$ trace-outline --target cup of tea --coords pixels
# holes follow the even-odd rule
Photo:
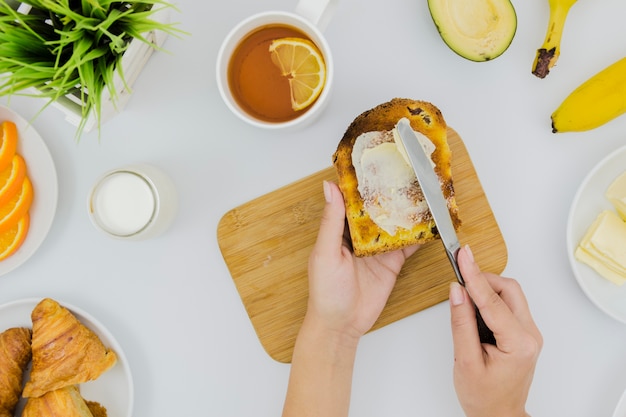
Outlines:
[[[268,11],[251,16],[237,24],[225,38],[218,53],[216,73],[218,89],[227,107],[242,120],[254,126],[269,129],[283,129],[301,127],[313,121],[322,111],[328,102],[334,75],[333,61],[330,49],[322,32],[330,21],[338,0],[300,0],[294,12],[284,11]],[[291,65],[296,60],[302,58],[303,64]]]

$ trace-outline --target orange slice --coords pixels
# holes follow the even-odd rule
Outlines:
[[[0,207],[7,203],[21,189],[23,181],[26,175],[26,163],[22,157],[18,154],[14,154],[11,164],[7,168],[0,172]]]
[[[1,126],[0,133],[1,131],[0,144],[0,170],[3,170],[9,166],[17,149],[18,136],[16,125],[10,121],[4,121]]]
[[[281,38],[273,41],[269,48],[271,55],[272,62],[280,69],[283,76],[288,77],[291,93],[291,103],[294,111],[299,111],[309,106],[318,98],[322,91],[324,86],[326,75],[326,69],[324,60],[318,48],[310,41],[306,39],[296,38]]]
[[[21,218],[20,218],[14,226],[5,231],[0,233],[0,261],[4,260],[16,252],[23,243],[28,233],[30,222],[30,217],[28,212]]]
[[[25,176],[22,185],[21,190],[4,205],[0,207],[0,233],[2,233],[9,229],[14,227],[18,222],[28,211],[31,205],[33,198],[33,194],[34,194],[31,182],[27,175]]]

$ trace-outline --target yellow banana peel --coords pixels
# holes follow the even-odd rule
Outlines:
[[[626,57],[609,66],[593,76],[578,87],[568,96],[551,116],[553,132],[570,132],[591,130],[602,125],[626,112]]]
[[[550,15],[547,32],[542,46],[537,51],[536,57],[533,66],[532,73],[540,78],[545,78],[548,74],[550,70],[556,63],[560,54],[560,45],[565,22],[571,6],[578,0],[549,0]]]

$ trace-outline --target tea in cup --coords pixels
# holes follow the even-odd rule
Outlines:
[[[217,81],[221,96],[226,104],[238,117],[254,126],[273,129],[301,126],[312,121],[327,104],[334,74],[332,56],[328,45],[320,30],[328,21],[335,1],[315,0],[301,0],[295,13],[278,11],[261,13],[244,20],[233,29],[223,42],[218,55],[217,68]]]

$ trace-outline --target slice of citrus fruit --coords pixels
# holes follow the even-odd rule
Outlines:
[[[0,233],[1,233],[15,226],[21,217],[22,218],[28,211],[32,202],[34,193],[30,179],[25,175],[20,191],[13,196],[7,203],[0,207]]]
[[[21,218],[20,218],[14,226],[5,231],[0,233],[0,261],[4,260],[16,252],[23,243],[28,233],[30,222],[30,217],[28,212]]]
[[[0,170],[4,170],[11,162],[13,157],[16,152],[18,139],[17,128],[13,122],[9,121],[4,121],[1,126],[0,133]]]
[[[26,175],[26,163],[23,158],[19,154],[15,154],[10,165],[0,172],[0,207],[7,203],[21,188],[24,178]]]
[[[294,111],[299,111],[309,106],[318,98],[322,91],[324,86],[326,74],[325,63],[321,53],[314,43],[306,39],[298,38],[281,38],[273,41],[270,45],[269,50],[271,54],[272,62],[280,69],[283,76],[288,77],[291,93],[291,103]]]

